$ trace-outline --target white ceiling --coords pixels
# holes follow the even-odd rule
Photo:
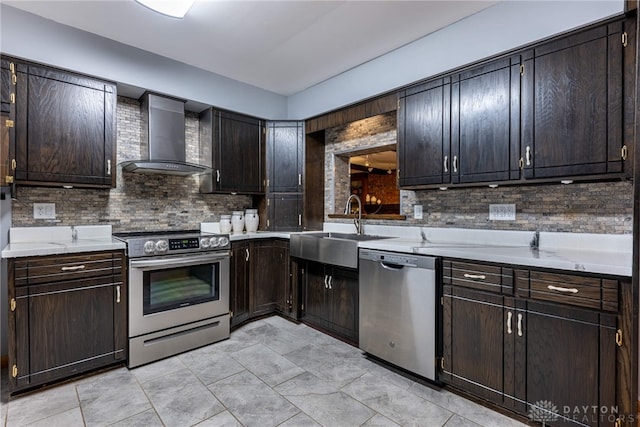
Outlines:
[[[493,1],[470,0],[428,1],[319,1],[283,1],[197,0],[184,19],[170,18],[153,12],[132,0],[28,0],[1,0],[6,4],[63,24],[74,27],[286,96],[296,93],[420,38],[497,3]]]

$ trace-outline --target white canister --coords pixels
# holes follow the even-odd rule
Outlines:
[[[233,232],[234,233],[242,233],[245,225],[244,214],[242,211],[234,211],[232,212],[231,221]]]
[[[230,233],[232,229],[231,219],[231,215],[221,215],[220,218],[220,223],[219,227],[220,229],[220,233]]]
[[[245,209],[245,226],[247,232],[256,232],[258,228],[259,224],[259,217],[257,209]]]

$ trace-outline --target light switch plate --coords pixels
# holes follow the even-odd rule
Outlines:
[[[489,204],[489,220],[495,220],[512,221],[516,220],[516,204]]]
[[[33,215],[34,219],[55,219],[55,203],[34,203],[33,208]]]
[[[423,219],[423,206],[421,205],[415,205],[413,206],[414,210],[414,215],[413,213],[414,219]]]

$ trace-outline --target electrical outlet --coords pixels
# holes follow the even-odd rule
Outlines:
[[[421,205],[414,205],[413,207],[414,209],[414,211],[413,215],[414,219],[423,219],[423,206]]]
[[[516,204],[489,204],[489,220],[495,220],[512,221],[516,220]]]
[[[33,208],[33,215],[34,219],[55,219],[55,203],[34,203]]]

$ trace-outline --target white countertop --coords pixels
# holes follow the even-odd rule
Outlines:
[[[10,229],[10,242],[2,251],[2,258],[10,258],[77,253],[113,250],[124,250],[126,246],[123,242],[111,237],[111,225],[103,225],[99,226],[85,226],[69,227],[65,226],[55,227],[14,227]]]
[[[554,248],[533,250],[528,246],[502,246],[498,245],[442,243],[426,243],[416,240],[409,240],[400,238],[367,241],[358,243],[360,248],[365,248],[418,254],[515,265],[520,266],[546,268],[631,277],[632,273],[631,265],[632,261],[631,253],[619,252],[606,252],[587,250],[560,248]]]
[[[632,277],[632,235],[591,234],[587,233],[562,233],[540,232],[539,250],[532,250],[529,245],[534,232],[458,229],[417,227],[377,226],[370,225],[365,230],[365,234],[395,237],[387,239],[363,241],[357,246],[364,248],[392,251],[507,264],[518,266],[535,267]],[[324,231],[355,232],[354,227],[349,224],[325,223]],[[421,231],[425,233],[426,241],[422,241]]]
[[[391,237],[386,239],[363,241],[357,245],[361,248],[374,249],[506,264],[630,277],[632,276],[632,235],[541,232],[539,250],[531,250],[529,245],[533,232],[418,227],[365,225],[365,234]],[[111,237],[111,225],[58,227],[16,227],[10,229],[10,243],[2,251],[2,258],[10,258],[125,249],[125,243]],[[230,241],[269,238],[289,239],[291,232],[266,232],[260,231],[254,233],[230,234]],[[351,224],[337,223],[325,223],[324,231],[354,233],[355,229]],[[218,223],[201,223],[201,231],[218,232]],[[421,231],[426,236],[426,242],[422,238]]]

